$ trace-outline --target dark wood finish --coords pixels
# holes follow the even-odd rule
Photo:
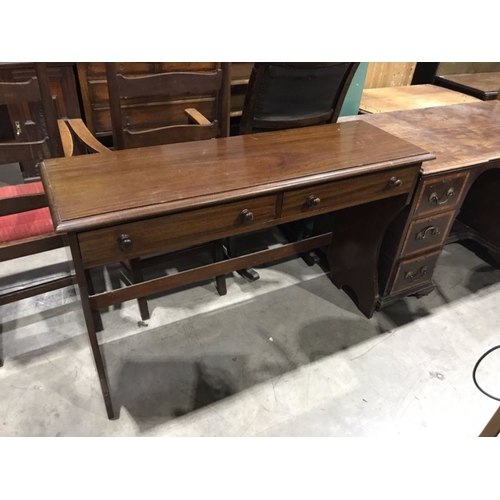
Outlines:
[[[439,247],[443,245],[454,218],[455,212],[453,211],[442,214],[434,215],[430,217],[416,220],[411,222],[401,253],[404,257],[412,254],[417,253],[424,249],[428,249],[434,246]]]
[[[185,123],[178,124],[166,115],[161,126],[157,123],[147,126],[134,126],[129,117],[122,108],[123,103],[135,98],[162,98],[172,100],[179,97],[206,95],[212,96],[216,101],[218,108],[216,118],[228,121],[229,117],[228,111],[229,89],[228,83],[229,67],[228,63],[221,63],[221,68],[203,72],[172,72],[141,76],[126,76],[117,72],[117,63],[106,63],[106,74],[108,87],[113,135],[113,141],[115,149],[122,149],[200,140],[217,137],[220,132],[228,130],[228,124],[219,124],[217,119],[209,121],[199,110],[195,110],[207,120],[202,125],[198,123],[192,123],[192,114],[186,113]],[[186,109],[192,109],[192,106],[186,106]]]
[[[410,201],[421,162],[435,157],[431,154],[365,123],[346,123],[189,143],[147,148],[74,158],[69,161],[50,159],[42,165],[42,176],[57,231],[71,230],[71,243],[88,331],[109,417],[114,416],[101,354],[95,334],[93,311],[122,301],[145,297],[186,284],[194,283],[243,268],[306,252],[318,247],[327,247],[333,282],[352,290],[356,294],[361,311],[368,316],[372,314],[378,298],[377,261],[384,230],[397,213]],[[133,259],[190,244],[211,242],[216,241],[213,264],[94,295],[89,289],[84,269],[100,263]],[[329,202],[324,232],[284,246],[225,260],[222,251],[222,238],[309,217],[309,213],[294,209],[287,213],[282,206],[288,198],[295,200],[295,191],[302,194],[307,187],[322,190],[322,185],[327,185],[329,193],[338,192],[342,203]],[[346,197],[332,185],[335,180],[350,195]],[[340,224],[327,222],[331,212],[338,215]],[[375,201],[367,203],[365,197],[373,194]],[[314,198],[309,206],[318,206]],[[353,254],[360,257],[353,263]]]
[[[109,390],[109,384],[106,373],[104,361],[99,345],[96,333],[96,326],[94,320],[94,311],[99,309],[98,307],[93,310],[90,303],[89,290],[93,291],[93,286],[81,263],[77,238],[75,234],[69,234],[69,243],[76,275],[78,281],[80,294],[80,299],[83,311],[90,344],[99,378],[107,413],[109,419],[114,419],[115,417]]]
[[[40,116],[42,110],[40,106],[25,100],[0,107],[5,109],[6,116],[0,121],[0,140],[12,140],[18,142],[34,142],[40,139],[44,132]],[[52,98],[58,119],[80,118],[80,107],[74,73],[75,63],[46,63],[46,73]],[[31,81],[36,77],[35,63],[0,63],[0,82],[20,83]],[[39,160],[23,160],[20,165],[24,178],[30,178],[38,176],[37,164]],[[49,130],[48,136],[53,137]]]
[[[311,126],[336,122],[350,84],[359,64],[351,62],[301,63],[279,63],[259,62],[254,63],[245,97],[240,127],[240,134],[248,134],[254,132]],[[248,269],[239,273],[253,281],[258,279],[258,272]],[[303,255],[308,265],[312,265],[318,259],[313,255]],[[304,221],[299,227],[310,225],[310,221]],[[299,233],[305,232],[300,228]]]
[[[46,63],[35,63],[36,76],[29,77],[25,82],[6,82],[0,81],[0,104],[5,104],[9,106],[22,105],[27,102],[31,105],[38,103],[43,111],[41,118],[44,137],[34,142],[0,142],[0,167],[4,163],[30,161],[37,163],[44,158],[63,154],[62,144],[55,110],[50,90]],[[6,262],[13,259],[46,251],[63,246],[64,240],[62,236],[54,233],[50,233],[39,236],[0,243],[0,262]],[[0,218],[6,216],[38,209],[47,206],[47,199],[44,193],[37,193],[0,199]],[[19,290],[3,292],[0,297],[0,304],[5,304],[73,284],[72,277],[63,277],[35,285],[31,285]]]
[[[454,172],[449,174],[438,176],[433,176],[422,181],[422,188],[419,193],[415,209],[415,215],[421,216],[441,211],[445,211],[455,207],[462,198],[468,176],[468,171],[463,172]]]
[[[274,261],[295,255],[300,252],[324,246],[328,246],[331,240],[331,233],[284,245],[277,248],[265,250],[189,270],[180,272],[172,275],[151,280],[146,283],[142,283],[100,294],[91,297],[91,304],[94,309],[98,309],[139,297],[143,297],[187,285],[203,281],[217,275],[229,273],[243,267],[252,266]]]
[[[162,98],[158,99],[146,98],[129,99],[124,107],[131,124],[137,127],[158,127],[167,122],[174,124],[188,124],[184,112],[185,108],[193,107],[197,109],[211,121],[216,119],[221,128],[218,133],[218,137],[225,137],[229,135],[229,121],[224,118],[230,112],[232,116],[241,115],[246,88],[253,63],[231,63],[231,75],[224,73],[221,91],[223,95],[230,95],[230,104],[227,99],[219,106],[213,95],[194,95],[169,99]],[[110,107],[106,76],[105,63],[77,63],[78,74],[86,120],[89,129],[98,137],[105,137],[112,135]],[[217,69],[217,63],[204,62],[178,63],[163,63],[117,63],[119,72],[128,76],[140,76],[153,75],[159,72],[210,72]]]
[[[442,75],[435,77],[435,84],[473,96],[483,100],[493,100],[497,98],[500,86],[500,72],[490,72],[486,73],[474,73],[464,74]]]
[[[282,218],[292,217],[297,218],[298,215],[309,216],[344,208],[353,204],[364,203],[406,192],[412,189],[417,179],[417,173],[414,168],[391,170],[365,175],[359,179],[359,183],[354,183],[349,179],[322,184],[318,186],[311,186],[304,189],[299,189],[285,193],[282,208]],[[390,181],[395,175],[402,183],[394,187]]]
[[[80,231],[147,217],[160,215],[207,206],[274,193],[296,187],[302,187],[377,171],[390,170],[402,165],[415,164],[435,157],[405,141],[395,141],[394,137],[373,126],[360,122],[353,122],[235,137],[213,141],[204,141],[115,152],[110,156],[93,155],[47,160],[41,170],[57,230],[63,232],[76,230]],[[137,183],[138,168],[147,164],[148,174]],[[50,178],[46,173],[50,167]]]
[[[211,239],[221,239],[229,233],[245,233],[261,227],[273,225],[275,217],[275,205],[276,201],[274,196],[265,196],[258,198],[220,205],[154,218],[147,220],[115,225],[111,227],[84,232],[79,235],[79,242],[84,268],[94,267],[108,263],[156,253],[162,251],[179,249],[188,246],[197,245]],[[242,220],[241,215],[244,210],[250,210],[254,218],[248,222]],[[123,246],[119,240],[128,235],[129,246]]]
[[[67,287],[76,284],[76,279],[72,276],[66,276],[59,278],[26,288],[19,290],[10,291],[1,295],[0,296],[0,306],[4,305],[38,295],[44,294],[54,290]]]
[[[402,212],[390,226],[382,246],[379,267],[379,275],[381,290],[378,307],[384,307],[407,295],[425,295],[433,289],[432,278],[433,264],[429,265],[425,280],[415,280],[411,286],[401,286],[401,269],[409,258],[433,259],[446,242],[459,241],[466,238],[475,240],[495,255],[500,255],[500,235],[495,214],[500,213],[500,201],[498,195],[500,184],[500,101],[489,101],[371,115],[356,116],[355,121],[368,122],[403,139],[408,140],[435,153],[437,157],[435,161],[423,164],[415,195],[410,208]],[[432,228],[427,233],[428,237],[416,242],[416,235],[424,229],[438,225],[433,222],[439,223],[439,235],[431,236]]]
[[[41,193],[37,194],[31,194],[7,198],[0,198],[0,217],[17,213],[39,209],[47,206],[47,199],[45,193]]]
[[[439,250],[432,253],[421,256],[403,260],[399,264],[394,281],[392,292],[396,292],[416,286],[431,280],[433,271],[441,252],[440,248]]]
[[[300,127],[336,122],[348,89],[359,63],[254,63],[246,94],[240,128],[240,134],[248,134],[258,130]]]
[[[198,72],[194,71],[174,71],[149,75],[139,75],[127,76],[120,74],[116,63],[110,62],[106,64],[106,72],[115,150],[212,139],[229,133],[229,63],[223,63],[209,71]],[[215,99],[216,113],[212,122],[190,103],[184,110],[184,123],[180,124],[167,115],[162,116],[163,121],[160,125],[155,119],[150,125],[137,127],[130,120],[126,106],[132,99],[166,99],[170,101],[181,98],[186,100],[193,96],[207,96]],[[134,261],[132,274],[141,282],[140,258]],[[225,293],[224,276],[218,276],[217,281],[218,289]],[[140,305],[143,320],[146,315],[147,305],[141,300]],[[187,246],[193,242],[187,241]]]

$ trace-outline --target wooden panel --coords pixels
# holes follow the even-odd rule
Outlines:
[[[369,62],[364,88],[377,88],[397,86],[410,85],[415,70],[416,62]]]
[[[211,62],[138,62],[117,62],[119,73],[126,75],[141,75],[172,71],[207,71],[215,68],[217,63]],[[90,77],[106,77],[105,63],[101,62],[90,62],[86,63],[77,63],[79,66],[84,64],[87,68],[87,75]]]
[[[92,267],[135,257],[191,246],[235,234],[252,231],[266,225],[275,219],[276,205],[276,196],[268,196],[259,198],[233,203],[125,224],[79,234],[79,240],[84,267]],[[131,248],[124,252],[120,247],[119,238],[123,235],[128,235],[132,242]],[[250,210],[253,220],[245,223],[240,214],[245,210]]]
[[[171,101],[147,105],[132,105],[124,107],[130,128],[159,127],[165,124],[166,116],[172,125],[185,124],[189,124],[189,119],[184,110],[187,108],[195,108],[211,121],[215,120],[215,100],[210,98],[191,100]],[[111,117],[109,108],[101,108],[94,111],[95,129],[101,132],[96,135],[101,135],[111,130]]]
[[[415,215],[421,216],[421,215],[441,212],[455,207],[461,199],[468,175],[468,171],[464,172],[452,173],[448,175],[426,178],[423,182],[415,208]]]
[[[400,261],[391,293],[394,293],[406,289],[421,285],[426,282],[430,281],[438,259],[441,253],[441,249],[437,251],[420,257]]]
[[[441,246],[444,242],[447,236],[455,215],[455,210],[444,214],[425,218],[414,221],[410,224],[401,254],[407,256],[428,249]]]
[[[455,91],[434,85],[413,85],[409,86],[390,87],[374,89],[365,89],[363,92],[359,110],[364,113],[382,113],[413,109],[418,109],[471,102],[478,102],[477,98]]]
[[[310,216],[355,205],[369,202],[410,191],[413,187],[418,173],[418,168],[409,167],[385,171],[374,174],[360,176],[354,179],[348,179],[292,191],[284,194],[282,217],[295,217],[300,214]],[[319,204],[315,206],[310,205],[307,200],[320,200]],[[400,185],[394,185],[389,181],[393,178],[400,181]]]
[[[67,159],[61,158],[46,160],[42,167],[44,184],[47,194],[55,199],[62,220],[55,223],[59,230],[63,230],[60,222],[74,220],[75,224],[82,228],[82,218],[92,216],[104,216],[108,222],[111,218],[108,212],[115,212],[123,221],[123,210],[140,209],[141,217],[146,213],[166,213],[184,208],[198,206],[286,188],[290,189],[297,185],[311,184],[390,169],[431,159],[433,155],[363,122],[349,122],[219,139],[118,151],[103,155],[85,155]],[[148,175],[138,177],[138,168],[148,167]]]
[[[215,117],[215,92],[212,97],[209,93],[203,96],[180,96],[174,100],[157,97],[150,97],[127,100],[129,106],[146,105],[139,108],[134,107],[129,116],[132,128],[154,127],[187,123],[183,110],[187,107],[194,107],[212,121]],[[80,85],[87,126],[98,137],[111,135],[111,122],[105,65],[104,63],[89,62],[77,64]],[[208,71],[216,69],[221,64],[213,62],[152,62],[128,63],[117,63],[119,72],[127,76],[137,76],[152,75],[164,72],[189,71]],[[161,104],[166,102],[172,103],[173,108]],[[181,101],[187,101],[185,106]]]

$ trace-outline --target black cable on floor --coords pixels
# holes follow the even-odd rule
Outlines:
[[[494,396],[488,393],[480,387],[476,379],[476,373],[477,369],[484,358],[492,352],[498,349],[500,349],[500,345],[498,345],[494,347],[485,352],[478,360],[475,365],[472,373],[473,381],[477,388],[484,394],[492,399],[497,400],[495,401],[500,401],[500,398]]]

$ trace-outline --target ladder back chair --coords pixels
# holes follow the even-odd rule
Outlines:
[[[110,106],[114,149],[125,149],[210,139],[229,136],[229,115],[230,63],[217,63],[214,69],[203,71],[175,71],[139,76],[128,76],[118,72],[118,63],[108,62],[106,66],[106,72]],[[172,252],[169,256],[184,256],[208,249],[212,251],[214,261],[224,260],[224,249],[222,239],[208,244]],[[207,117],[197,109],[189,106],[190,101],[200,102],[200,97],[214,100],[213,116]],[[156,103],[172,99],[176,101],[173,112],[158,114],[155,109]],[[143,281],[141,259],[132,259],[130,263],[132,272],[136,281]],[[216,285],[219,295],[225,295],[227,291],[225,276],[216,276]],[[149,310],[145,299],[140,299],[142,319],[149,319]],[[148,111],[142,111],[145,103],[149,103]],[[137,110],[138,118],[133,110]]]
[[[32,130],[42,131],[34,142],[4,141],[0,142],[0,169],[8,164],[18,163],[24,161],[35,161],[39,163],[48,158],[66,156],[73,156],[77,151],[110,152],[93,137],[80,119],[70,119],[66,121],[58,119],[49,87],[45,63],[35,63],[36,76],[24,82],[0,82],[0,104],[26,104],[42,111],[31,114],[39,119],[41,123],[33,124]],[[22,184],[0,186],[0,264],[16,259],[45,252],[66,246],[66,237],[55,233],[42,183],[36,178]],[[39,281],[28,286],[21,286],[9,284],[0,288],[0,306],[69,286],[75,283],[74,276],[70,273],[60,273],[57,277]],[[0,350],[0,367],[3,363],[3,357]],[[96,323],[100,327],[100,318],[96,318]]]
[[[127,76],[117,72],[117,63],[108,62],[106,68],[114,146],[115,150],[208,139],[229,136],[229,63],[219,63],[215,69],[208,71],[178,71],[139,76]],[[202,96],[215,98],[215,115],[211,120],[195,108],[189,107],[189,96]],[[175,99],[181,100],[181,110],[168,116],[153,116],[155,100]],[[150,105],[150,120],[146,125],[139,119],[134,120],[133,101],[148,99]],[[186,107],[182,109],[183,99]],[[132,104],[127,107],[127,102]]]

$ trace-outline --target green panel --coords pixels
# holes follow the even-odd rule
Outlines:
[[[354,76],[347,94],[339,116],[346,116],[357,115],[359,111],[359,107],[367,71],[368,66],[368,62],[361,62]]]

